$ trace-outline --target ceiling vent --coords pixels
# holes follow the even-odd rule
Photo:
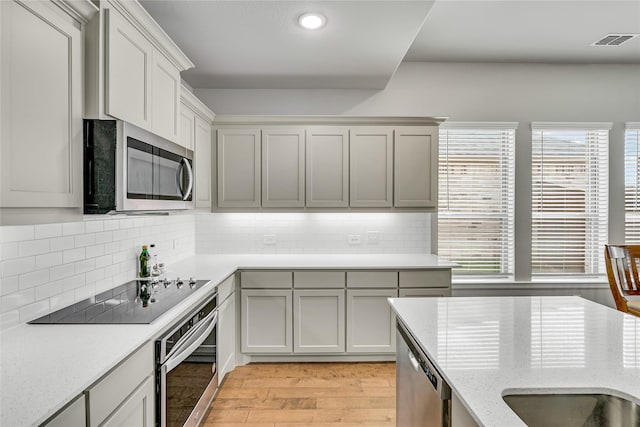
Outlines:
[[[618,46],[639,35],[637,34],[610,34],[593,43],[592,46]]]

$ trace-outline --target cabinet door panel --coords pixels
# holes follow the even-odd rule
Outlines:
[[[241,293],[242,335],[242,352],[249,353],[290,353],[292,349],[292,290],[246,290],[242,289]]]
[[[212,154],[212,132],[210,123],[196,115],[195,120],[195,131],[194,129],[195,139],[194,143],[195,149],[195,179],[196,183],[195,190],[195,199],[196,207],[211,207],[211,176]]]
[[[261,138],[260,130],[252,129],[219,129],[217,133],[218,186],[218,207],[260,207],[260,174]]]
[[[217,364],[219,371],[218,379],[220,385],[227,373],[234,369],[235,365],[236,331],[236,305],[235,292],[226,299],[218,309],[219,313],[217,336]]]
[[[344,302],[345,290],[294,290],[294,329],[295,333],[294,340],[294,353],[330,353],[345,352],[345,307]]]
[[[350,130],[350,168],[349,172],[350,178],[350,207],[392,207],[393,130],[389,128],[372,128],[354,128]]]
[[[1,150],[1,176],[0,207],[78,207],[82,205],[82,30],[70,17],[65,18],[52,2],[26,2],[2,1],[0,33],[1,47],[0,91],[2,91],[0,132]]]
[[[153,81],[152,102],[152,131],[157,134],[175,142],[179,141],[180,82],[180,74],[177,68],[168,60],[158,52],[154,52],[153,57],[153,64],[152,77]],[[193,146],[187,148],[193,150]]]
[[[305,134],[304,129],[294,128],[263,129],[262,140],[262,207],[304,207],[305,200],[304,193],[305,171]]]
[[[111,116],[125,120],[146,129],[151,129],[151,119],[149,102],[151,86],[152,46],[139,31],[128,22],[114,9],[106,9],[107,23],[107,66],[105,83],[106,87],[106,99],[105,112]]]
[[[86,402],[83,394],[61,412],[55,416],[55,417],[44,424],[45,427],[86,427]]]
[[[347,290],[347,352],[360,353],[395,353],[395,317],[386,298],[397,296],[397,289],[390,290]]]
[[[438,132],[437,127],[401,127],[395,129],[394,156],[394,207],[433,207],[437,206],[438,143]]]
[[[132,395],[128,397],[120,407],[110,415],[110,416],[100,427],[128,427],[132,426],[147,427],[151,427],[155,426],[154,412],[155,397],[154,376],[149,376],[138,388]]]
[[[179,131],[179,144],[188,149],[193,150],[195,145],[195,113],[182,103],[180,110]]]
[[[347,207],[349,202],[348,193],[348,130],[341,128],[311,128],[307,130],[306,173],[306,207]]]
[[[415,271],[400,271],[399,276],[399,285],[401,288],[405,287],[409,288],[428,287],[450,287],[451,283],[451,269],[441,269],[443,270],[433,269],[435,270]]]

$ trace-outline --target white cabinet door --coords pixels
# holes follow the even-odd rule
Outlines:
[[[211,191],[212,139],[212,133],[211,124],[207,121],[198,116],[195,116],[195,126],[194,131],[195,139],[194,143],[195,149],[195,204],[196,208],[211,208]]]
[[[414,127],[400,127],[395,129],[394,158],[394,207],[437,207],[438,148],[438,130],[437,126],[423,127],[416,126]]]
[[[353,290],[347,289],[347,352],[358,353],[395,353],[395,317],[386,298],[397,296],[397,289],[363,289]]]
[[[241,294],[241,349],[243,353],[292,353],[292,290],[248,290],[242,289]]]
[[[167,59],[160,52],[155,51],[152,56],[152,62],[153,66],[151,74],[152,76],[151,111],[152,115],[151,126],[152,132],[174,142],[180,142],[179,135],[180,97],[181,83],[179,70]]]
[[[350,129],[350,168],[349,172],[350,180],[350,207],[392,207],[393,153],[393,129],[381,127],[364,127]]]
[[[293,290],[293,299],[294,311],[293,315],[294,327],[294,353],[339,353],[345,351],[345,289],[324,289],[322,290]]]
[[[113,412],[100,427],[129,427],[133,426],[140,427],[155,427],[155,397],[154,376],[151,375],[124,401],[118,409]]]
[[[306,207],[347,207],[349,202],[348,191],[348,166],[349,148],[348,130],[344,128],[312,127],[307,130],[306,165]]]
[[[86,402],[83,394],[61,412],[49,421],[44,423],[43,426],[48,427],[86,427]]]
[[[195,142],[195,119],[196,115],[190,108],[183,104],[182,103],[180,107],[179,130],[179,144],[186,148],[190,150],[194,150]]]
[[[262,207],[304,207],[305,201],[305,130],[298,128],[273,128],[262,130]]]
[[[1,148],[0,207],[82,207],[82,185],[83,46],[81,25],[65,14],[52,2],[26,2],[0,1],[1,68],[0,143]]]
[[[218,184],[218,206],[223,208],[250,207],[260,207],[260,168],[261,146],[261,131],[256,129],[217,129],[217,156],[218,168],[217,172]]]
[[[234,369],[235,365],[236,329],[236,302],[235,293],[233,293],[219,306],[218,310],[219,314],[217,330],[217,355],[218,377],[219,383],[222,382],[226,374]]]
[[[143,35],[130,23],[114,9],[106,9],[107,26],[106,47],[107,63],[105,81],[106,89],[105,110],[106,114],[127,121],[145,129],[151,129],[151,109],[150,100],[153,47]]]

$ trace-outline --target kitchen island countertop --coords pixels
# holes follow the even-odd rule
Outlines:
[[[193,308],[204,298],[215,291],[216,286],[239,269],[417,269],[450,268],[456,265],[428,254],[316,255],[195,255],[169,266],[167,276],[193,277],[210,280],[210,284],[199,289],[149,325],[37,325],[23,324],[2,332],[0,338],[0,425],[9,427],[38,425],[61,409],[148,340],[153,339],[185,313]]]
[[[579,297],[486,297],[482,298],[411,298],[389,299],[394,311],[438,369],[473,419],[481,426],[502,427],[526,426],[501,398],[504,394],[541,393],[608,393],[640,403],[640,319]]]

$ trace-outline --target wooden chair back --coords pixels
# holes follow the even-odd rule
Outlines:
[[[613,297],[618,310],[626,312],[630,312],[627,303],[627,296],[634,295],[640,295],[640,279],[638,274],[638,270],[640,261],[640,245],[605,245],[605,260],[608,278]]]

